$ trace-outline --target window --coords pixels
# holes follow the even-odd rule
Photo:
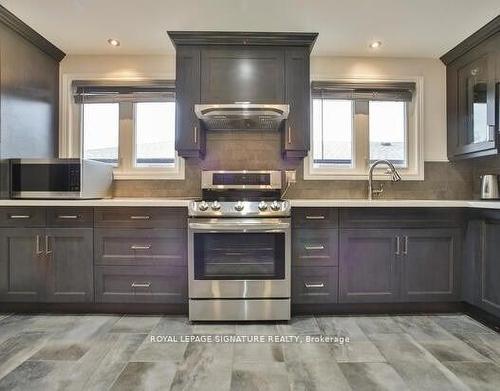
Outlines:
[[[348,100],[339,100],[313,99],[313,117],[314,162],[321,164],[333,164],[347,166],[352,166],[353,124],[353,102]]]
[[[370,165],[378,160],[387,160],[393,163],[402,174],[403,179],[423,179],[423,168],[421,132],[419,130],[420,118],[419,101],[420,97],[416,82],[364,82],[356,81],[342,82],[312,82],[312,110],[311,151],[305,162],[304,179],[361,179],[366,180]],[[383,180],[385,169],[383,165],[374,174]]]
[[[86,159],[96,160],[113,164],[116,166],[118,162],[119,121],[119,105],[116,103],[102,103],[100,104],[87,104],[82,106],[83,116],[83,157]]]
[[[136,166],[149,167],[173,164],[175,161],[175,146],[174,142],[175,134],[175,102],[144,102],[136,104],[135,127],[135,162]]]
[[[407,127],[407,119],[406,112],[408,102],[388,101],[369,101],[368,120],[369,118],[369,149],[370,163],[383,159],[388,160],[398,167],[407,167],[407,141],[406,137]]]
[[[81,150],[82,156],[87,159],[97,160],[113,164],[115,168],[114,173],[115,179],[183,179],[183,160],[177,157],[175,149],[175,94],[173,82],[160,81],[125,84],[121,83],[82,81],[73,81],[74,98],[80,118]]]

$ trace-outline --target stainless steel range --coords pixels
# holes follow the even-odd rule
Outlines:
[[[290,316],[290,275],[291,253],[290,222],[290,202],[280,200],[281,188],[281,171],[204,171],[202,175],[203,200],[191,202],[189,208],[188,264],[189,284],[189,316],[191,321],[250,320],[288,320]]]

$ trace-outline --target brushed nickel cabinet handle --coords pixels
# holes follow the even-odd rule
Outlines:
[[[401,246],[400,245],[400,237],[398,237],[400,236],[396,237],[396,250],[395,255],[400,255]]]
[[[45,235],[45,253],[48,255],[52,254],[53,251],[50,248],[50,237],[47,235]]]
[[[131,285],[132,288],[149,288],[151,286],[151,282],[141,283],[139,283],[133,282]]]
[[[291,126],[288,126],[288,144],[291,144],[292,143],[291,132]]]
[[[133,245],[129,248],[132,250],[147,250],[151,249],[152,245]]]
[[[315,245],[317,246],[311,245],[305,245],[305,249],[308,250],[324,250],[325,247],[322,245]]]
[[[131,218],[129,219],[136,220],[148,220],[152,217],[148,215],[133,215],[129,217]]]
[[[36,255],[40,255],[44,252],[43,251],[40,244],[41,240],[40,235],[36,235],[36,247],[35,251]]]
[[[306,216],[306,219],[309,220],[324,220],[325,218],[325,216],[319,215],[315,216],[311,215]]]
[[[408,254],[408,238],[406,235],[404,238],[403,249],[403,253],[401,254],[406,255]]]
[[[77,215],[58,215],[57,218],[60,219],[72,220],[81,218],[81,216]]]
[[[309,289],[312,288],[324,288],[324,283],[304,283],[305,287]]]
[[[9,219],[29,219],[32,217],[29,215],[9,215]]]
[[[194,144],[197,144],[198,142],[198,127],[196,126],[194,126],[193,131],[193,136]]]

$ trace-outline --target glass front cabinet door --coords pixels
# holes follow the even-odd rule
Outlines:
[[[498,90],[497,75],[498,49],[495,45],[500,45],[500,36],[492,39],[466,53],[447,67],[448,133],[448,156],[452,160],[484,156],[498,153]]]

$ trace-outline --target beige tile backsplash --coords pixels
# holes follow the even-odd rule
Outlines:
[[[200,179],[201,170],[220,170],[297,169],[297,182],[286,195],[290,198],[365,198],[367,194],[367,181],[303,181],[303,161],[285,161],[281,158],[280,133],[258,132],[229,132],[207,133],[207,154],[205,159],[186,159],[185,181],[149,180],[145,181],[133,180],[114,181],[114,197],[161,197],[196,198],[201,196]],[[478,186],[477,173],[485,167],[475,167],[468,161],[454,163],[442,162],[425,162],[425,181],[405,181],[397,183],[384,182],[384,198],[410,199],[470,199]],[[492,166],[500,172],[499,159],[482,164]]]

